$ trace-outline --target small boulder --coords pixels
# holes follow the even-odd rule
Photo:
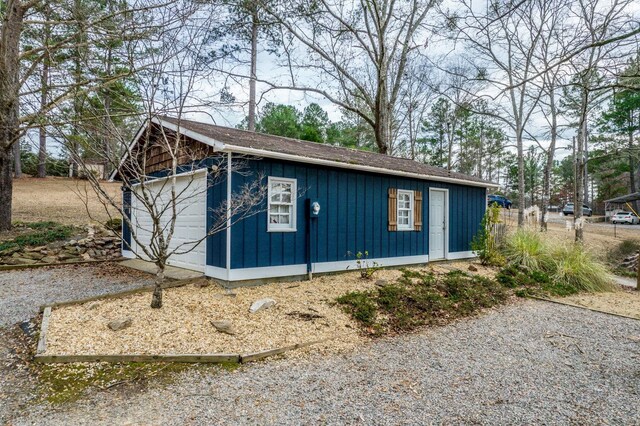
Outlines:
[[[475,266],[471,264],[470,264],[468,268],[469,271],[476,272],[478,271],[478,268]]]
[[[236,333],[235,329],[232,324],[231,321],[225,320],[211,320],[210,322],[215,329],[219,332],[224,333],[230,335],[235,335]]]
[[[197,288],[204,288],[209,286],[210,285],[210,281],[208,279],[204,278],[200,278],[193,283],[193,286]]]
[[[114,331],[118,331],[126,328],[132,325],[132,320],[129,318],[124,318],[126,319],[121,319],[112,321],[108,323],[108,328]]]
[[[253,302],[249,309],[250,313],[255,313],[262,310],[267,309],[275,305],[276,301],[270,298],[264,298]]]
[[[383,287],[387,285],[388,283],[388,281],[384,279],[380,279],[375,282],[375,285],[379,287]]]

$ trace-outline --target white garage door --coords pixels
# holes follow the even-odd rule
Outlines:
[[[176,196],[176,217],[173,234],[169,246],[170,251],[177,250],[176,254],[172,255],[167,263],[173,266],[204,272],[206,257],[206,246],[205,241],[198,242],[206,233],[206,201],[207,175],[203,170],[193,174],[177,177],[175,190]],[[155,212],[163,212],[160,220],[162,232],[166,237],[169,233],[171,218],[173,214],[170,206],[171,196],[171,185],[170,180],[162,179],[146,185],[148,195],[154,195],[159,194],[155,202]],[[153,230],[153,222],[148,210],[143,205],[136,196],[132,196],[132,220],[141,244],[148,247],[150,243]],[[144,259],[148,258],[132,237],[132,247],[134,252]],[[142,190],[138,186],[136,190],[140,195]]]

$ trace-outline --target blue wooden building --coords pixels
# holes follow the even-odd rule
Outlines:
[[[342,271],[356,268],[356,254],[366,252],[370,261],[385,266],[424,264],[431,261],[474,257],[469,244],[479,228],[486,206],[487,188],[495,186],[487,181],[409,160],[374,153],[250,132],[191,121],[162,117],[152,119],[138,134],[132,146],[147,132],[171,132],[182,136],[199,158],[185,157],[184,161],[191,165],[177,180],[179,188],[181,180],[203,195],[188,198],[176,221],[175,244],[194,242],[189,251],[171,257],[169,264],[203,272],[207,276],[229,282]],[[258,178],[267,187],[264,202],[250,215],[236,221],[228,211],[225,228],[197,243],[219,221],[220,207]],[[123,197],[135,229],[123,229],[123,255],[127,257],[144,256],[140,247],[149,236],[149,219],[128,190]],[[159,148],[147,155],[148,174],[156,177],[154,184],[161,190],[167,157]],[[214,173],[224,164],[224,173]]]

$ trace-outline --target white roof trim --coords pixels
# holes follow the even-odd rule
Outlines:
[[[363,165],[343,163],[338,161],[314,158],[259,149],[237,146],[223,143],[194,131],[189,130],[182,127],[154,117],[151,121],[203,143],[213,147],[217,151],[237,153],[262,157],[269,158],[279,159],[310,164],[324,165],[334,167],[396,176],[400,176],[426,180],[487,188],[496,188],[500,186],[492,183],[477,182],[469,180],[407,172],[397,171],[384,168]],[[139,137],[138,134],[128,149],[128,154]],[[126,154],[121,163],[125,160]]]

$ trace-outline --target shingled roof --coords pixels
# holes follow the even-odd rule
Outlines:
[[[360,169],[366,168],[388,174],[407,175],[419,175],[424,179],[465,183],[480,186],[492,187],[497,185],[491,182],[466,174],[458,173],[412,160],[371,152],[319,143],[312,142],[242,130],[171,117],[159,117],[156,121],[160,124],[178,127],[181,133],[199,140],[198,135],[224,145],[224,151],[250,153],[265,157],[296,156],[291,160],[303,163],[332,162],[337,167]]]

